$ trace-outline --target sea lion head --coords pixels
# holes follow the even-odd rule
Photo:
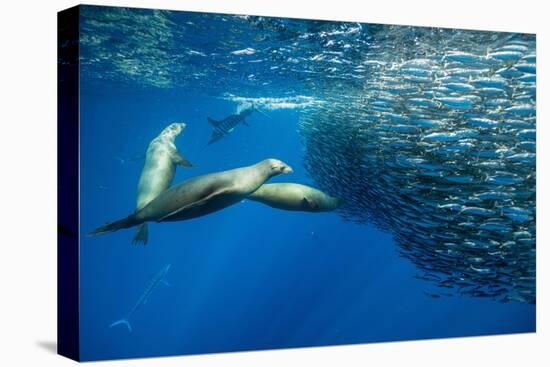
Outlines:
[[[163,130],[161,134],[162,136],[173,139],[179,135],[186,127],[186,123],[172,123]]]
[[[341,198],[339,197],[335,197],[329,196],[327,202],[327,210],[334,210],[338,208],[343,205],[345,201]]]
[[[285,174],[292,173],[293,169],[287,164],[277,159],[268,159],[262,162],[264,164],[268,167],[271,176],[277,175],[280,174]]]
[[[331,196],[319,190],[314,190],[316,191],[310,192],[308,196],[304,196],[302,203],[303,207],[313,212],[318,212],[331,211],[335,210],[342,205],[343,201],[341,198]]]

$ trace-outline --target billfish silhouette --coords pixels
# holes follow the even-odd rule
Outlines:
[[[249,126],[245,119],[249,116],[254,112],[259,112],[258,108],[252,107],[245,109],[236,114],[231,115],[221,120],[215,120],[209,117],[207,119],[213,129],[212,134],[210,140],[207,145],[213,144],[227,135],[232,132],[237,125],[241,123],[247,126]]]
[[[129,319],[136,311],[139,307],[147,302],[149,297],[153,291],[159,284],[163,284],[168,285],[168,284],[164,279],[167,273],[171,266],[170,263],[162,268],[159,272],[154,275],[147,287],[139,299],[126,316],[125,318],[116,321],[108,326],[111,327],[121,324],[126,325],[129,331],[132,332],[132,328]]]

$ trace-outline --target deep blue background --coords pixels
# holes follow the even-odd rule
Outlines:
[[[188,221],[150,225],[150,243],[146,246],[132,246],[133,228],[94,238],[82,237],[80,257],[81,289],[80,295],[82,360],[100,359],[371,342],[535,331],[535,306],[513,302],[505,304],[486,299],[461,296],[433,298],[426,294],[434,290],[429,282],[412,278],[417,272],[410,262],[400,257],[390,235],[369,226],[344,222],[336,213],[313,214],[279,211],[258,203],[246,201],[215,214]],[[189,125],[177,141],[178,150],[196,165],[190,169],[178,168],[175,183],[197,175],[252,164],[269,157],[278,158],[293,166],[295,173],[271,180],[312,184],[302,165],[302,147],[297,130],[299,110],[268,111],[271,119],[257,113],[249,118],[250,127],[240,125],[226,138],[205,149],[211,130],[205,117],[222,118],[235,111],[236,104],[220,99],[188,96],[173,90],[128,90],[87,86],[81,97],[80,111],[81,121],[81,221],[82,235],[107,222],[129,215],[135,209],[136,187],[148,143],[169,123],[183,121]],[[173,264],[166,278],[171,286],[156,289],[149,300],[130,320],[134,330],[131,334],[124,326],[108,327],[111,322],[124,316],[138,299],[150,280],[166,264]]]

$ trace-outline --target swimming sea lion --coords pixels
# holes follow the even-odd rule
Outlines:
[[[261,186],[254,192],[248,196],[248,199],[260,202],[274,208],[293,211],[320,212],[336,210],[341,204],[342,200],[338,198],[330,196],[319,190],[309,186],[293,183],[274,183],[272,184],[265,184]]]
[[[201,176],[189,179],[164,191],[144,207],[133,214],[125,218],[100,227],[89,234],[94,236],[136,226],[146,222],[179,221],[202,216],[222,209],[237,203],[259,188],[264,182],[274,176],[293,172],[291,167],[279,160],[273,159],[266,159],[256,164],[246,167]]]
[[[150,143],[147,149],[145,163],[138,184],[136,212],[144,207],[157,196],[171,185],[173,179],[175,174],[176,164],[187,168],[193,165],[179,153],[175,145],[175,139],[186,127],[186,123],[173,123],[167,127],[154,139]],[[147,224],[145,222],[139,226],[133,241],[134,245],[141,243],[146,244],[148,240],[148,233]]]

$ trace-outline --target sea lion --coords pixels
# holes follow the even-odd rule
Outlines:
[[[146,222],[181,221],[206,215],[237,203],[255,191],[266,181],[272,177],[281,174],[287,174],[293,172],[292,168],[282,161],[275,159],[266,159],[254,165],[201,176],[189,179],[164,191],[144,207],[126,218],[99,227],[88,235],[94,236],[136,226]]]
[[[162,192],[170,186],[175,175],[176,165],[186,167],[190,167],[193,165],[179,153],[174,143],[176,138],[186,127],[186,123],[173,123],[168,126],[155,138],[150,143],[147,149],[145,163],[138,183],[136,212],[144,207]],[[146,244],[148,240],[148,233],[147,224],[143,223],[138,228],[132,243],[137,244],[141,243]]]
[[[265,184],[261,186],[254,192],[248,196],[248,199],[260,202],[274,208],[292,211],[321,212],[336,210],[342,203],[341,199],[331,196],[319,190],[309,186],[293,183],[274,183],[272,184]]]

